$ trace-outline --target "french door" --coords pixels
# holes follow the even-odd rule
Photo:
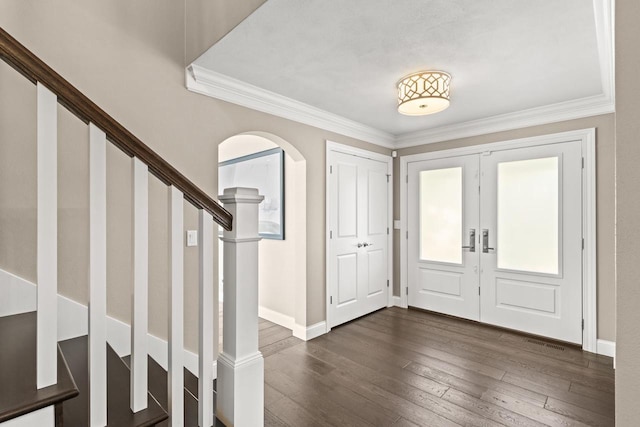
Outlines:
[[[580,142],[560,143],[409,163],[408,168],[408,261],[409,305],[574,343],[582,343],[582,150]]]
[[[417,196],[408,198],[411,228],[417,232],[409,235],[409,251],[413,254],[409,262],[409,305],[477,321],[480,314],[478,283],[479,252],[476,242],[476,234],[479,227],[478,205],[479,201],[479,159],[477,155],[472,155],[419,162],[409,164],[409,194]]]

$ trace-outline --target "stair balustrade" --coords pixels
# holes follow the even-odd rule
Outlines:
[[[212,426],[215,422],[212,384],[214,379],[213,362],[218,353],[218,290],[213,275],[214,222],[224,228],[225,296],[223,333],[225,346],[218,362],[218,382],[217,411],[227,425],[254,427],[263,425],[263,359],[258,350],[257,287],[258,252],[257,205],[262,199],[254,189],[229,189],[220,197],[229,209],[225,209],[6,32],[0,28],[0,57],[37,86],[37,327],[37,388],[42,389],[58,382],[57,303],[57,109],[60,104],[89,126],[89,332],[88,336],[89,422],[90,427],[108,426],[107,357],[107,205],[106,201],[107,177],[106,143],[111,143],[132,158],[133,274],[130,379],[130,408],[135,414],[148,406],[147,366],[149,237],[148,174],[154,175],[168,187],[169,247],[169,265],[168,414],[171,427],[183,426],[184,410],[184,308],[184,212],[183,199],[189,202],[199,210],[199,375],[198,418],[200,426]]]

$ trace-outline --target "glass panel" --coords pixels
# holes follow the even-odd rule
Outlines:
[[[424,260],[461,264],[462,258],[462,167],[424,171],[420,171],[420,258]]]
[[[498,205],[497,222],[497,268],[543,273],[558,274],[559,270],[559,221],[559,184],[558,157],[498,163],[497,192]]]

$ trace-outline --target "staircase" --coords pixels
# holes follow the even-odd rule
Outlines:
[[[258,427],[263,425],[263,360],[258,348],[257,285],[258,205],[262,199],[254,189],[228,189],[219,198],[224,204],[224,208],[21,44],[0,28],[0,58],[37,86],[37,311],[13,313],[0,318],[0,427],[55,426],[169,426],[173,427],[227,425]],[[66,108],[89,127],[89,277],[88,334],[58,342],[57,165],[57,110],[59,106]],[[131,333],[131,354],[121,358],[107,340],[106,196],[106,143],[111,143],[131,158],[133,205],[132,255],[133,275]],[[168,324],[167,371],[148,354],[149,239],[149,173],[167,186],[169,213],[169,264],[170,278]],[[197,377],[184,367],[184,260],[183,245],[185,200],[199,210],[199,344]],[[225,347],[221,353],[218,347],[218,290],[213,275],[213,250],[217,229],[214,222],[223,228],[225,274],[223,331]],[[217,361],[217,381],[213,362]]]

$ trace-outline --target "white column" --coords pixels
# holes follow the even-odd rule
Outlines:
[[[199,258],[199,372],[198,418],[200,427],[209,427],[213,425],[213,343],[214,331],[213,306],[214,298],[213,291],[214,287],[213,282],[213,228],[213,218],[209,213],[201,209],[199,213],[199,229],[200,235]]]
[[[226,425],[233,425],[237,427],[260,427],[264,425],[264,360],[258,349],[258,243],[260,239],[258,235],[258,205],[263,199],[255,189],[241,188],[226,189],[219,199],[233,216],[233,230],[224,232],[222,239],[224,243],[224,291],[223,314],[223,353],[218,357],[217,408],[216,415]]]
[[[57,383],[57,192],[57,96],[38,82],[37,87],[37,368],[37,388],[43,388]]]
[[[184,230],[183,193],[172,185],[169,189],[170,256],[169,260],[170,278],[169,323],[168,385],[168,410],[170,418],[170,427],[184,427],[184,394],[183,351],[184,333],[183,329],[184,319],[183,309],[184,299],[183,295],[184,279],[184,246],[183,234]]]
[[[89,162],[89,214],[90,218],[89,279],[89,388],[90,427],[103,427],[107,425],[107,378],[106,355],[106,297],[106,255],[107,251],[106,230],[106,137],[105,133],[90,123]]]
[[[131,347],[130,404],[131,409],[134,413],[147,408],[148,379],[147,374],[148,354],[147,343],[148,321],[148,273],[149,269],[148,254],[148,231],[149,227],[148,220],[148,166],[134,156],[132,160],[132,203],[133,231],[132,236],[133,272],[133,286],[131,306]]]

